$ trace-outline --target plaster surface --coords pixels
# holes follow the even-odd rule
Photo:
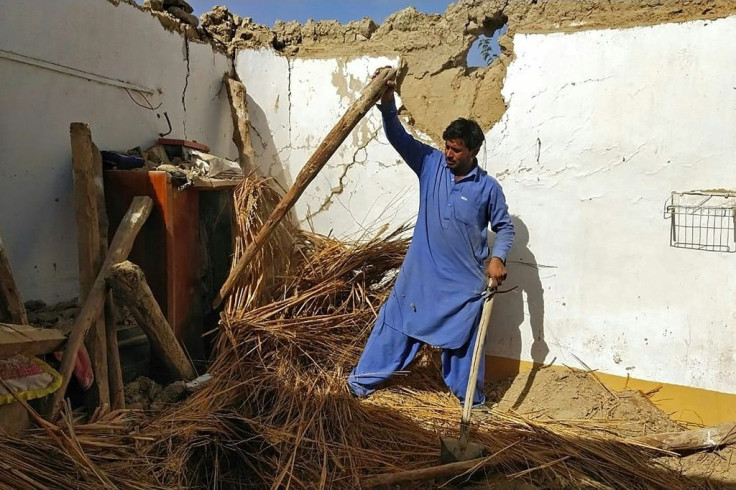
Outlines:
[[[0,50],[104,77],[113,82],[103,83],[0,57],[0,76],[4,88],[0,93],[0,178],[3,190],[0,194],[0,230],[23,298],[51,302],[68,299],[78,294],[78,270],[69,125],[72,121],[90,124],[93,140],[100,149],[125,150],[138,146],[145,148],[154,143],[159,134],[168,130],[163,112],[167,112],[173,129],[168,137],[189,139],[207,143],[215,153],[232,158],[237,154],[231,140],[232,128],[226,91],[221,90],[221,77],[232,66],[227,57],[214,51],[211,46],[191,42],[178,33],[164,30],[153,16],[124,2],[119,5],[91,0],[65,0],[44,4],[44,15],[33,14],[27,1],[3,0],[0,21]],[[145,109],[133,103],[147,104],[141,95],[114,85],[117,80],[153,90],[146,96],[156,111]]]

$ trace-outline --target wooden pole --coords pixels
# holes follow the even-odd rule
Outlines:
[[[112,292],[108,291],[105,303],[105,318],[107,345],[107,354],[109,381],[110,397],[110,406],[112,410],[125,409],[124,387],[117,334],[117,314],[112,296]]]
[[[102,180],[102,160],[99,152],[93,143],[89,126],[85,123],[74,122],[70,126],[70,132],[77,227],[80,303],[84,304],[104,259],[106,244],[102,242],[100,213],[105,211],[100,209]],[[88,351],[94,374],[94,384],[85,396],[89,409],[110,404],[108,372],[106,329],[103,313],[94,322],[84,341]]]
[[[214,308],[219,307],[225,297],[229,294],[246,267],[252,260],[268,239],[273,231],[286,214],[293,206],[310,183],[361,119],[378,100],[382,94],[388,81],[393,80],[396,75],[396,70],[391,68],[384,68],[378,72],[363,92],[362,96],[352,105],[328,134],[297,176],[293,185],[275,208],[253,241],[247,247],[225,281],[213,303]]]
[[[678,432],[652,434],[635,438],[636,441],[658,449],[661,449],[678,453],[689,453],[709,449],[713,449],[727,445],[736,444],[736,422],[727,422],[714,426]]]
[[[480,458],[464,461],[440,465],[432,467],[393,473],[388,473],[376,475],[365,479],[360,482],[360,488],[364,489],[392,485],[403,482],[417,482],[431,480],[437,478],[448,478],[456,475],[460,475],[470,471],[475,471],[498,463],[492,455],[491,457]]]
[[[107,291],[105,279],[113,265],[126,259],[133,245],[134,240],[150,213],[153,205],[151,198],[144,196],[136,196],[133,200],[126,214],[123,218],[114,236],[105,259],[76,320],[70,337],[63,355],[60,370],[62,377],[62,384],[60,388],[54,395],[51,411],[51,421],[56,420],[62,407],[65,393],[70,380],[76,356],[87,332],[102,312]]]
[[[17,287],[13,273],[1,238],[0,239],[0,312],[6,310],[9,321],[18,324],[28,324],[28,320],[26,310]],[[0,321],[4,315],[0,314]]]
[[[165,364],[171,373],[180,379],[191,380],[196,377],[196,373],[184,350],[176,338],[172,329],[166,320],[147,283],[143,272],[138,266],[128,261],[113,266],[108,277],[108,282],[119,304],[126,306],[149,339],[156,353],[163,358]]]
[[[223,77],[223,81],[226,87],[230,105],[233,124],[233,141],[237,147],[239,158],[239,163],[245,175],[251,173],[255,168],[255,154],[252,145],[250,130],[250,123],[247,110],[246,97],[246,88],[238,79],[226,73]]]

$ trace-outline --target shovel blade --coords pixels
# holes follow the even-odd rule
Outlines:
[[[441,463],[444,464],[471,460],[480,458],[485,456],[485,446],[475,443],[469,441],[463,449],[459,439],[451,438],[441,438]]]

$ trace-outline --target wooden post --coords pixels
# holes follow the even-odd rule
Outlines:
[[[273,231],[286,214],[293,206],[309,184],[316,176],[351,131],[368,111],[378,100],[382,94],[388,81],[393,80],[396,75],[396,69],[386,68],[380,71],[367,86],[362,95],[347,111],[325,138],[297,176],[291,188],[274,209],[253,241],[248,246],[229,274],[218,295],[213,302],[213,307],[217,309],[223,300],[231,291],[239,277],[256,254],[268,239]]]
[[[112,294],[109,290],[105,303],[105,317],[107,348],[107,354],[109,381],[110,399],[110,406],[112,410],[121,409],[125,409],[124,387],[117,335],[117,314]]]
[[[28,324],[28,320],[26,310],[16,285],[15,279],[6,254],[4,245],[0,237],[0,320],[2,320],[2,313],[5,309],[10,321],[17,324]]]
[[[184,350],[177,340],[172,329],[166,320],[147,283],[140,267],[128,261],[113,266],[108,277],[108,282],[118,303],[127,307],[139,325],[147,335],[156,353],[161,356],[169,371],[180,379],[191,380],[196,377],[195,371]]]
[[[60,388],[54,395],[51,411],[51,420],[55,420],[58,416],[62,407],[64,396],[70,380],[76,356],[87,332],[102,312],[107,291],[105,279],[111,267],[127,258],[138,232],[151,212],[152,206],[152,201],[149,197],[137,196],[133,200],[126,214],[116,232],[105,259],[76,320],[70,337],[63,355],[60,370],[62,377],[62,384]]]
[[[250,123],[247,110],[246,97],[246,88],[238,79],[226,73],[223,77],[223,82],[226,87],[231,109],[231,113],[233,124],[233,139],[238,151],[240,165],[245,175],[251,173],[255,168],[255,154],[252,145],[250,130]]]
[[[99,207],[104,204],[104,197],[100,196],[102,189],[102,160],[99,152],[93,143],[89,126],[84,123],[71,123],[70,131],[77,225],[80,303],[84,304],[91,288],[103,262],[106,246],[101,237],[102,220],[100,216],[105,211]],[[103,313],[94,322],[85,340],[94,374],[94,384],[87,394],[87,404],[89,409],[110,404],[107,352],[106,329]]]

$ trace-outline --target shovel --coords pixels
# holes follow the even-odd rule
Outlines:
[[[490,280],[488,285],[483,294],[485,299],[477,332],[476,340],[473,352],[471,366],[461,419],[460,434],[459,439],[449,438],[441,438],[441,460],[442,464],[465,461],[484,457],[485,447],[469,441],[471,411],[477,382],[477,375],[483,350],[484,342],[490,319],[494,300],[495,288]]]

